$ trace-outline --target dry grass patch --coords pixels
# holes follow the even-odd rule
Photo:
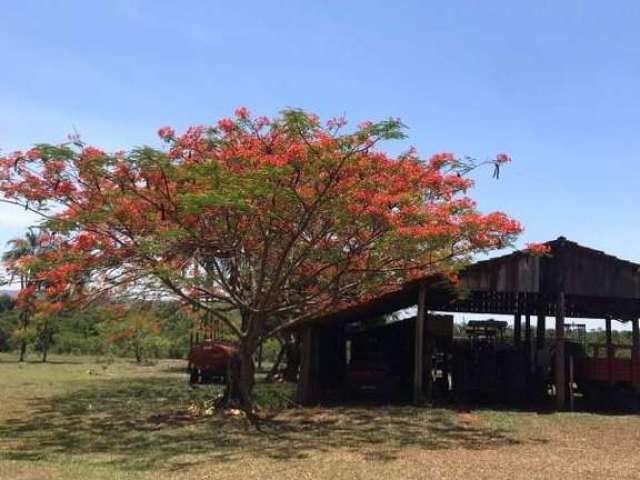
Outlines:
[[[330,408],[289,409],[264,422],[261,433],[251,430],[242,418],[196,414],[219,387],[189,389],[180,362],[163,362],[143,367],[124,360],[106,366],[91,359],[59,358],[52,365],[28,364],[20,366],[0,354],[0,479],[32,478],[95,479],[287,479],[456,478],[483,479],[553,478],[574,479],[603,478],[639,478],[640,420],[635,416],[613,416],[586,414],[539,414],[532,412],[481,410],[420,409],[408,406],[346,406]],[[260,385],[257,392],[265,402],[276,403],[289,393],[280,386]]]

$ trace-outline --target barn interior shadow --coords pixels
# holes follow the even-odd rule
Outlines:
[[[193,391],[179,378],[153,377],[145,378],[95,381],[91,387],[53,398],[35,398],[30,401],[31,416],[5,420],[0,425],[0,452],[3,457],[14,460],[37,461],[55,457],[80,455],[94,459],[98,463],[111,463],[126,470],[173,469],[205,462],[222,462],[245,457],[267,457],[284,461],[305,458],[317,452],[341,449],[360,454],[372,461],[388,461],[397,458],[404,446],[430,450],[456,448],[479,449],[503,447],[520,443],[512,431],[486,426],[481,422],[461,422],[457,411],[446,409],[420,409],[408,406],[336,406],[329,408],[289,409],[264,422],[260,433],[248,428],[244,420],[218,416],[194,416],[189,411],[189,405],[195,400],[211,397],[212,388]]]

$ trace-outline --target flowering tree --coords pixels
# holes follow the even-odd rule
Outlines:
[[[423,161],[414,150],[392,158],[378,148],[381,141],[404,138],[403,125],[395,118],[375,123],[367,122],[347,132],[343,118],[321,123],[316,116],[296,110],[284,110],[278,118],[254,117],[240,107],[233,118],[221,119],[216,125],[191,127],[179,136],[168,126],[158,131],[167,146],[161,149],[147,147],[109,154],[73,139],[65,145],[38,145],[27,152],[17,152],[0,159],[0,187],[5,200],[45,215],[48,229],[59,233],[58,247],[47,252],[49,268],[44,274],[58,295],[90,271],[92,291],[125,287],[130,294],[153,290],[175,297],[221,321],[236,336],[240,350],[232,365],[228,397],[250,412],[254,370],[252,355],[262,341],[351,301],[397,287],[409,279],[433,273],[453,274],[475,253],[509,245],[522,228],[503,213],[481,214],[466,193],[473,183],[466,175],[478,164],[443,152]],[[503,153],[490,162],[496,170],[510,159]],[[230,313],[235,311],[241,322],[231,321]],[[88,287],[76,291],[88,294]]]
[[[140,305],[127,305],[111,304],[111,310],[112,316],[106,323],[108,343],[119,344],[132,351],[137,362],[141,363],[146,354],[155,347],[161,346],[162,340],[160,336],[161,326],[161,322],[156,313],[149,305],[142,304]]]

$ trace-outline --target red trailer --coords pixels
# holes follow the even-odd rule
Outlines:
[[[228,366],[232,354],[237,351],[237,347],[232,344],[211,339],[206,339],[193,345],[188,356],[190,379],[190,384],[224,383],[226,379]]]
[[[592,355],[575,359],[575,381],[589,402],[599,407],[609,408],[613,407],[632,408],[637,408],[639,397],[635,387],[640,377],[640,368],[634,368],[634,363],[632,359],[632,345],[611,344],[608,349],[606,344],[592,344]]]
[[[575,377],[577,381],[590,382],[598,382],[607,383],[613,385],[627,385],[632,386],[634,382],[634,378],[633,365],[631,355],[632,346],[612,344],[610,354],[608,354],[606,344],[592,344],[593,352],[592,356],[581,358],[576,361],[575,372]],[[622,354],[620,353],[628,350],[628,354]]]

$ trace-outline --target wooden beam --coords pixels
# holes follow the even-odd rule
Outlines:
[[[521,329],[522,331],[521,317],[523,309],[523,300],[524,296],[520,292],[516,292],[515,296],[514,315],[514,326],[513,335],[514,345],[519,349],[521,346],[522,340],[522,336]]]
[[[417,303],[417,314],[415,328],[414,351],[414,370],[413,393],[413,404],[420,405],[423,401],[423,380],[424,374],[423,370],[424,358],[424,326],[426,314],[426,286],[422,283],[419,288]]]
[[[575,404],[574,379],[574,358],[572,354],[569,357],[569,380],[568,378],[569,384],[569,401],[570,411],[574,412]]]
[[[544,313],[539,312],[537,316],[536,337],[536,350],[542,350],[545,344],[546,326],[546,318]]]
[[[533,352],[531,341],[532,341],[531,320],[530,314],[527,313],[525,316],[525,349],[527,365],[530,372],[531,370],[531,366],[533,362],[532,355],[532,350]]]
[[[555,356],[555,378],[556,400],[556,408],[560,410],[565,407],[566,379],[566,372],[564,340],[565,305],[565,296],[564,292],[559,292],[558,295],[556,309],[556,326],[555,331],[556,335]]]
[[[614,359],[612,343],[612,322],[611,318],[605,318],[606,330],[606,344],[607,366],[607,375],[608,381],[610,386],[613,386],[613,361]]]
[[[637,318],[632,319],[632,339],[633,343],[632,350],[632,374],[633,384],[636,390],[640,390],[640,326],[638,317]]]
[[[338,380],[339,384],[343,386],[346,375],[347,367],[347,355],[346,342],[345,325],[343,324],[338,327],[339,328],[338,349],[338,354],[339,358],[338,363],[339,371],[337,372]]]
[[[521,319],[521,315],[519,312],[514,315],[514,342],[515,346],[519,348],[521,347],[522,339],[521,329],[522,329]]]
[[[546,326],[546,317],[544,311],[540,305],[537,317],[536,334],[535,348],[532,356],[533,358],[532,371],[538,374],[540,369],[540,364],[539,360],[543,351],[545,346]]]
[[[308,405],[314,402],[315,398],[315,390],[314,365],[316,341],[313,327],[305,327],[302,333],[300,359],[300,372],[298,380],[297,397],[297,401],[303,405]]]

